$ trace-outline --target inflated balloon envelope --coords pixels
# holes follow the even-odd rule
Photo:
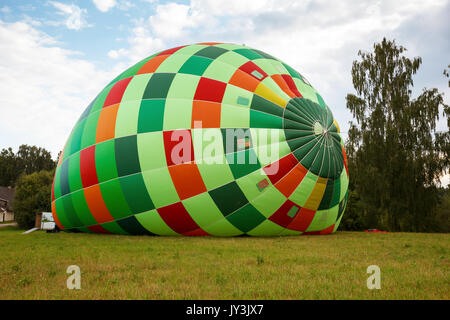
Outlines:
[[[52,210],[55,221],[62,230],[73,232],[164,235],[268,236],[311,234],[328,234],[336,231],[346,205],[348,188],[347,161],[339,128],[330,110],[322,98],[303,76],[285,63],[261,51],[240,45],[219,43],[202,43],[178,47],[154,54],[126,70],[105,87],[84,111],[72,131],[59,160],[52,189]]]

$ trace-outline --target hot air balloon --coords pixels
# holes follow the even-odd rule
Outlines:
[[[142,60],[111,81],[86,108],[74,126],[58,162],[52,189],[52,212],[56,224],[65,231],[140,235],[231,236],[269,236],[334,233],[337,229],[346,205],[348,188],[347,159],[337,123],[321,96],[301,74],[285,63],[262,51],[239,45],[226,43],[199,43],[165,50]]]

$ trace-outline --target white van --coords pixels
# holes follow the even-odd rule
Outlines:
[[[41,225],[41,230],[54,230],[56,225],[55,223],[51,212],[42,212]]]

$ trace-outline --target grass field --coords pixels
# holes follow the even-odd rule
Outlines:
[[[131,236],[62,233],[50,234],[40,231],[25,236],[16,227],[2,227],[0,231],[0,299],[446,299],[450,299],[449,256],[450,234],[421,234],[405,233],[371,234],[359,232],[338,232],[334,235],[266,238],[198,238]],[[66,286],[66,268],[70,265],[78,265],[81,269],[81,290],[68,290]],[[381,269],[381,290],[369,290],[365,284],[369,275],[366,271],[369,265],[378,265]]]

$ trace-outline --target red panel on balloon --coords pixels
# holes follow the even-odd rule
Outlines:
[[[296,94],[296,96],[301,97],[303,97],[302,96],[298,90],[291,76],[286,74],[282,75],[282,76],[284,80],[292,92]]]
[[[164,221],[171,229],[180,234],[185,234],[195,230],[200,229],[200,228],[191,217],[181,202],[179,202],[174,204],[157,209],[157,210],[161,217]]]
[[[290,225],[289,223],[288,229],[299,231],[303,232],[308,228],[312,221],[316,212],[317,211],[310,210],[305,208],[301,208],[300,212],[297,215],[294,220]]]
[[[268,219],[271,221],[281,226],[286,228],[294,219],[297,214],[298,216],[298,210],[300,209],[296,204],[289,200],[288,200]]]
[[[292,153],[290,153],[276,162],[275,162],[264,167],[264,171],[271,181],[273,185],[274,184],[276,183],[292,170],[298,163],[297,159],[295,157]]]
[[[200,100],[217,102],[221,102],[223,98],[227,84],[220,81],[202,77],[200,80],[195,93],[194,100]]]
[[[243,71],[253,77],[259,81],[261,81],[268,76],[266,72],[265,72],[259,67],[254,63],[252,61],[248,61],[248,62],[241,66],[239,69]]]
[[[166,160],[168,166],[176,165],[180,164],[194,161],[194,153],[192,139],[190,130],[176,130],[172,131],[164,131],[163,134],[165,150]]]
[[[95,160],[95,145],[94,145],[82,150],[80,153],[80,172],[82,183],[83,188],[86,188],[92,185],[98,184],[98,180],[96,171]]]
[[[103,107],[107,107],[115,104],[120,103],[121,100],[123,96],[125,90],[132,78],[133,77],[129,77],[121,80],[116,83],[110,90],[105,100]]]

